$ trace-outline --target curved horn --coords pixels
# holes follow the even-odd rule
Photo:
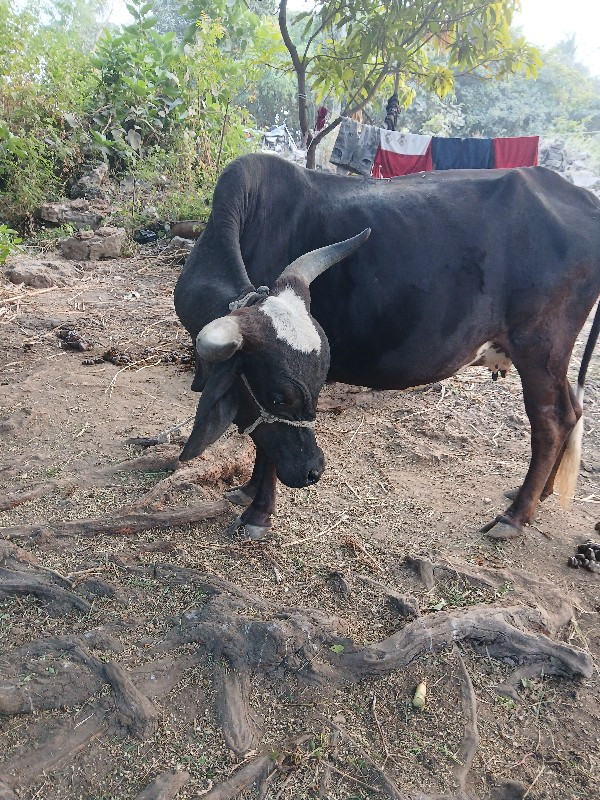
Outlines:
[[[204,326],[198,334],[196,340],[196,347],[198,355],[204,360],[210,363],[224,362],[243,346],[243,336],[236,318],[228,316],[216,319]]]
[[[304,254],[287,266],[280,277],[284,279],[291,277],[299,278],[308,285],[317,277],[331,266],[350,255],[367,240],[371,232],[371,228],[367,228],[354,237]]]

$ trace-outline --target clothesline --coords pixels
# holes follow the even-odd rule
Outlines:
[[[399,132],[364,124],[360,130],[357,120],[343,117],[330,161],[360,174],[381,178],[389,178],[423,171],[457,169],[484,169],[535,166],[538,162],[539,136],[513,137],[441,137]]]

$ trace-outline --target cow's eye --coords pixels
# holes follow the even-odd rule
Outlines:
[[[271,395],[271,402],[273,406],[281,406],[285,405],[285,400],[283,395],[279,393],[275,393]]]

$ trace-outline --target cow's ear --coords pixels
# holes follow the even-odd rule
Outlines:
[[[211,444],[218,440],[233,421],[236,415],[238,407],[238,396],[236,381],[241,372],[241,357],[237,354],[226,361],[216,364],[212,367],[199,401],[192,431],[180,456],[180,461],[187,461],[200,455]]]

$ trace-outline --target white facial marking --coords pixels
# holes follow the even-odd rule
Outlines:
[[[260,307],[260,311],[269,317],[275,330],[277,338],[283,340],[294,349],[304,353],[314,352],[319,353],[321,349],[321,339],[312,319],[303,301],[291,288],[287,287],[277,295],[267,298]]]

